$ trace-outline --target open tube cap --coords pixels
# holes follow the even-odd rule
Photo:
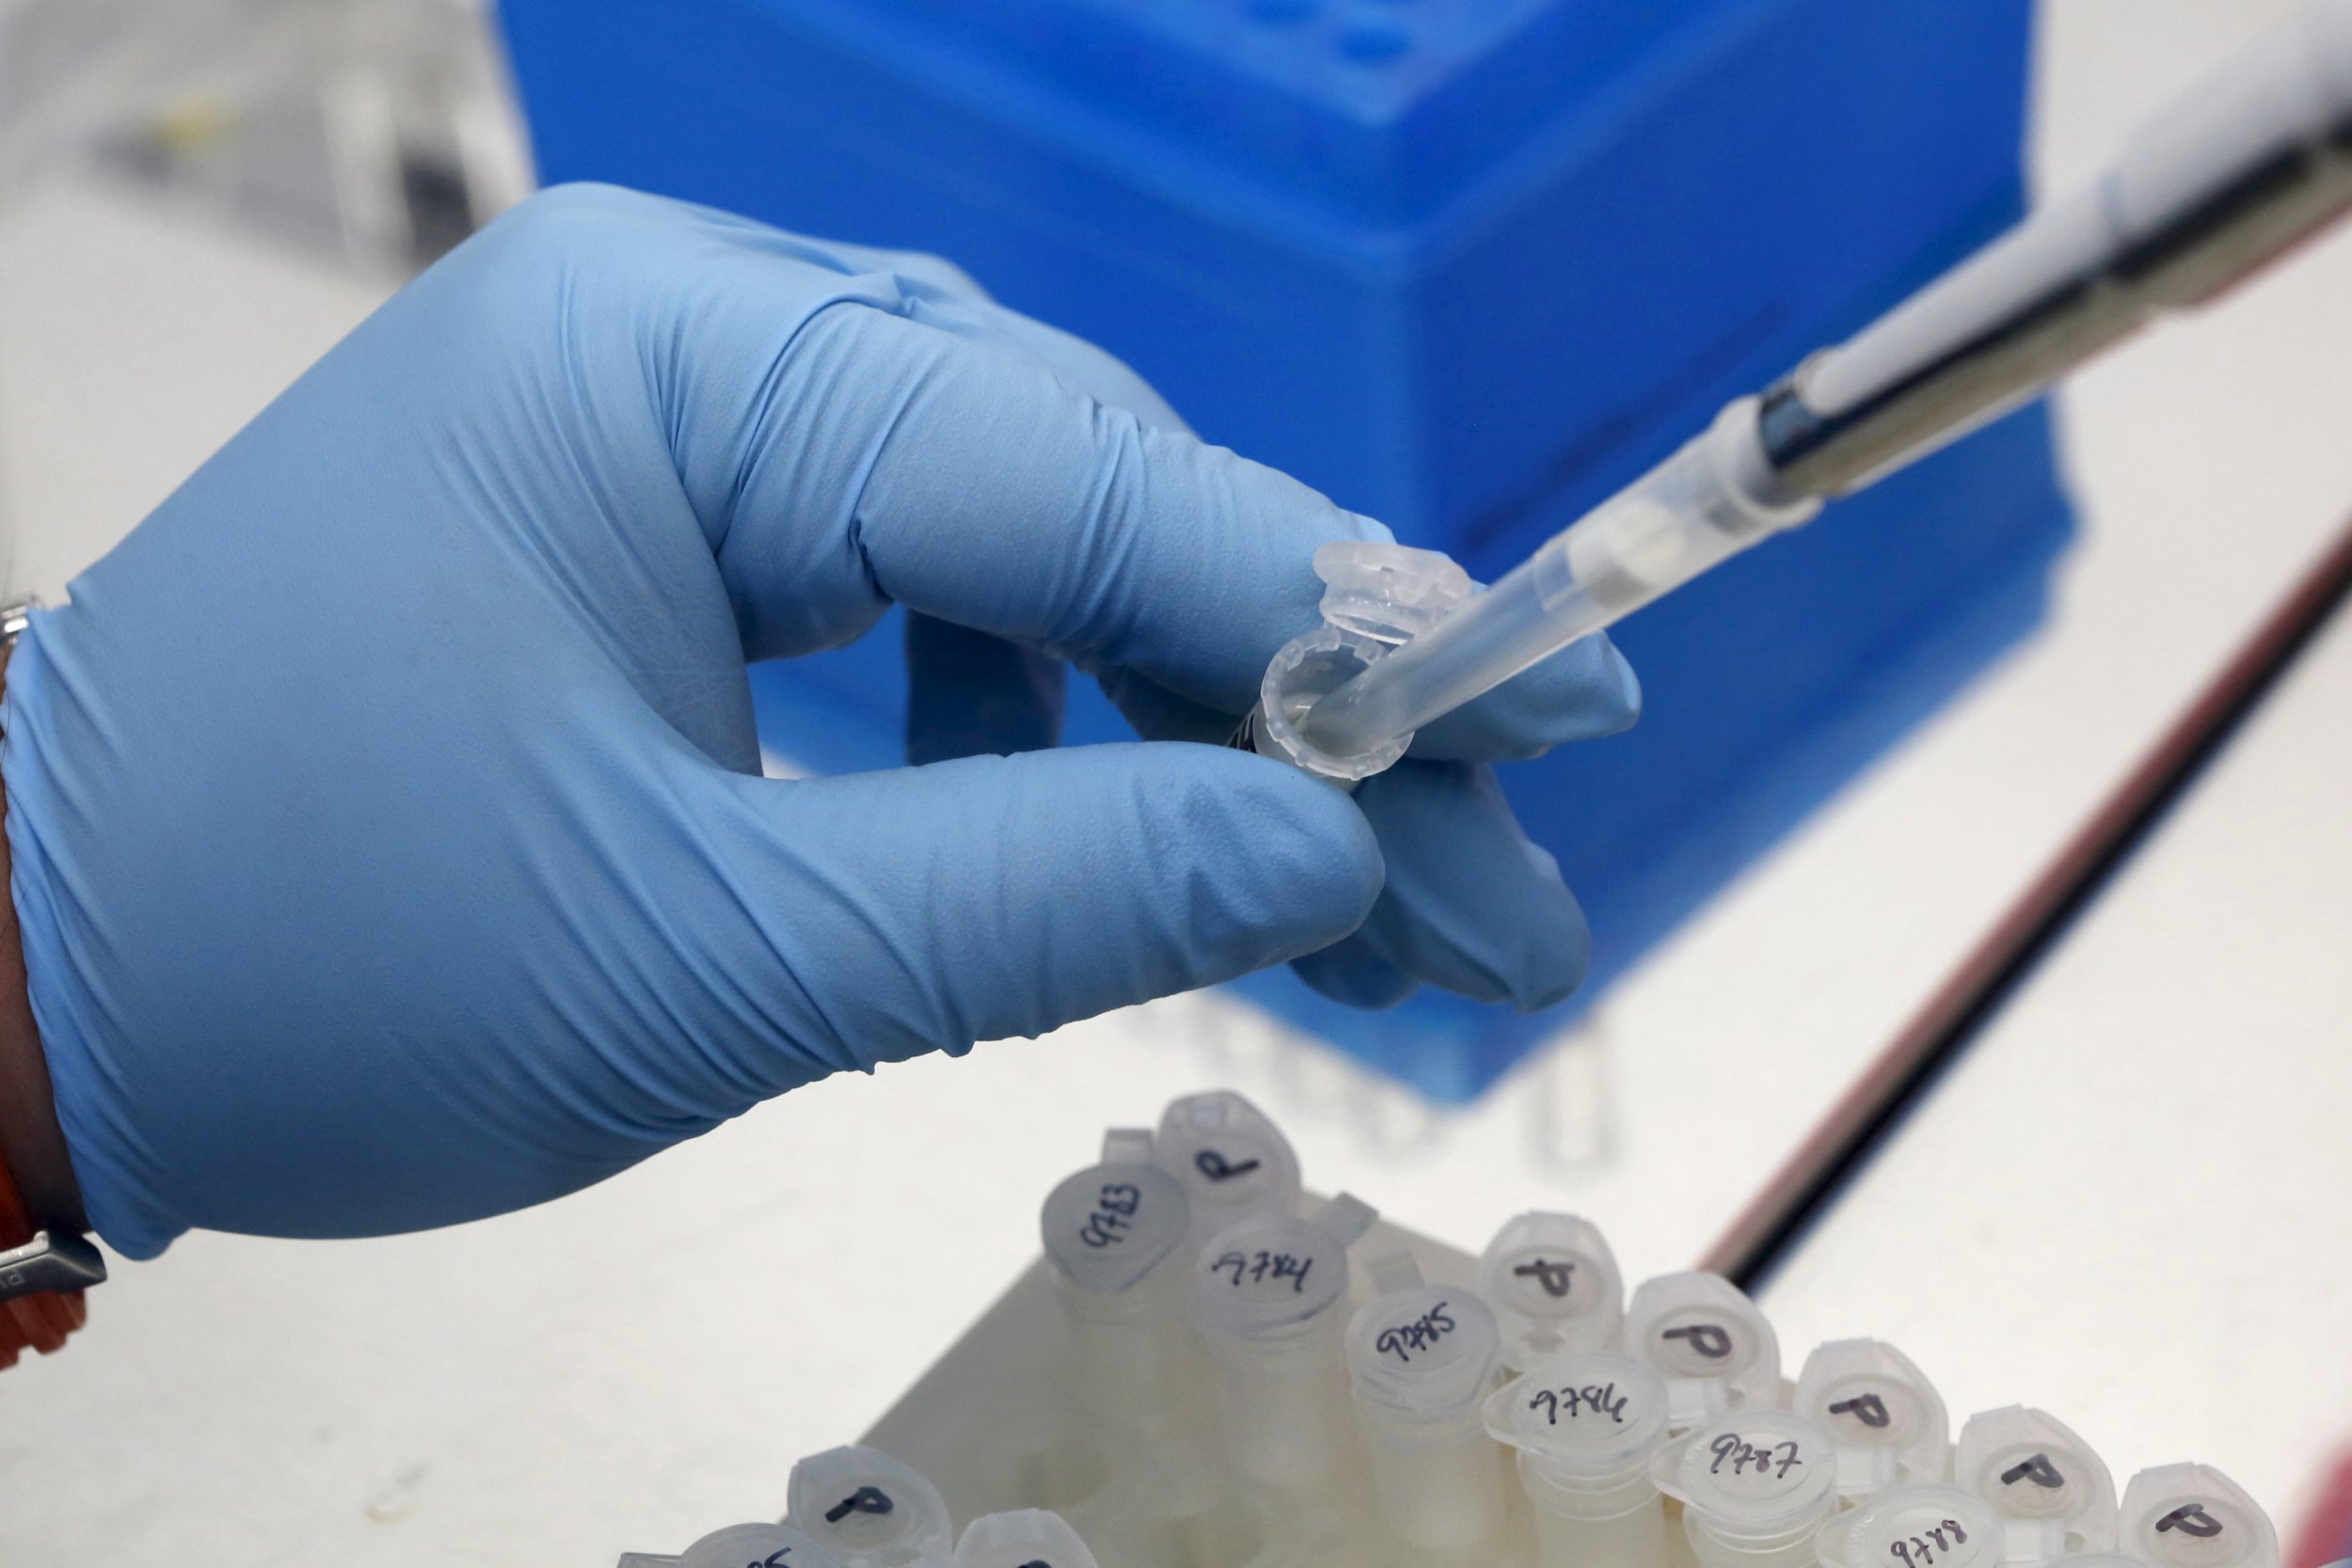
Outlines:
[[[1621,1354],[1584,1353],[1544,1358],[1490,1396],[1482,1409],[1488,1434],[1525,1456],[1549,1480],[1571,1486],[1581,1480],[1599,1491],[1636,1475],[1667,1436],[1668,1396],[1665,1382],[1652,1368]]]
[[[1183,1184],[1191,1208],[1195,1234],[1201,1243],[1239,1219],[1261,1213],[1290,1214],[1297,1210],[1301,1187],[1300,1165],[1292,1146],[1274,1121],[1244,1096],[1227,1089],[1183,1097],[1170,1102],[1164,1112],[1153,1143],[1155,1164]]]
[[[1986,1498],[2007,1520],[2007,1560],[2016,1563],[2037,1562],[2061,1556],[2113,1552],[2119,1511],[2111,1473],[2094,1450],[2069,1428],[2042,1410],[2010,1406],[1973,1415],[1961,1431],[1955,1467],[1957,1484]]]
[[[1046,1256],[1066,1279],[1080,1290],[1104,1295],[1131,1289],[1184,1243],[1192,1222],[1184,1186],[1152,1161],[1149,1134],[1115,1132],[1105,1142],[1106,1162],[1065,1178],[1047,1197],[1041,1213],[1041,1239]]]
[[[2240,1488],[2219,1471],[2200,1464],[2183,1463],[2145,1470],[2133,1477],[2124,1489],[2121,1509],[2119,1549],[2156,1568],[2279,1568],[2280,1554],[2275,1528],[2266,1513]]]
[[[1824,1568],[1997,1568],[2002,1560],[2004,1534],[2001,1516],[1989,1502],[1974,1494],[1947,1484],[1905,1485],[1886,1491],[1831,1519],[1820,1530],[1818,1552]]]
[[[1418,1284],[1384,1292],[1359,1308],[1349,1325],[1346,1342],[1349,1371],[1359,1394],[1381,1405],[1418,1417],[1440,1417],[1468,1409],[1485,1393],[1497,1358],[1500,1336],[1493,1314],[1475,1293],[1458,1288]]]
[[[1347,1247],[1370,1227],[1375,1212],[1344,1193],[1313,1219],[1269,1215],[1244,1220],[1217,1234],[1199,1253],[1193,1285],[1193,1316],[1196,1328],[1213,1338],[1249,1338],[1277,1334],[1314,1319],[1343,1297],[1348,1284]]]
[[[1624,1316],[1623,1278],[1605,1238],[1591,1222],[1570,1214],[1535,1212],[1520,1214],[1505,1224],[1489,1243],[1480,1262],[1480,1291],[1494,1310],[1502,1334],[1502,1356],[1505,1366],[1521,1370],[1549,1356],[1614,1350]]]
[[[1722,1275],[1691,1271],[1649,1279],[1636,1290],[1628,1309],[1623,1338],[1627,1351],[1658,1370],[1669,1382],[1671,1425],[1682,1431],[1732,1410],[1772,1402],[1780,1391],[1779,1351],[1773,1329],[1755,1303]]]
[[[1024,1510],[988,1514],[972,1520],[954,1550],[953,1568],[1098,1568],[1096,1558],[1072,1527],[1057,1513],[1041,1510]]]
[[[755,1523],[727,1527],[698,1539],[677,1560],[682,1568],[848,1568],[841,1560],[803,1531],[787,1524]]]
[[[891,1454],[871,1447],[849,1445],[802,1459],[793,1468],[787,1485],[788,1523],[808,1534],[850,1568],[897,1568],[946,1556],[953,1540],[952,1521],[940,1492],[926,1477]]]
[[[1947,1481],[1951,1452],[1947,1408],[1920,1370],[1895,1347],[1871,1338],[1825,1342],[1808,1356],[1796,1385],[1793,1409],[1828,1431],[1838,1446],[1839,1490],[1847,1498],[1860,1497],[1900,1484]]]
[[[1768,1409],[1741,1410],[1672,1440],[1651,1456],[1650,1474],[1657,1487],[1726,1537],[1772,1537],[1795,1528],[1830,1511],[1836,1499],[1834,1443],[1819,1427],[1793,1413]]]

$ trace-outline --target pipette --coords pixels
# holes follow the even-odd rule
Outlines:
[[[1819,352],[1765,391],[1729,404],[1704,434],[1546,544],[1484,593],[1470,594],[1443,557],[1379,546],[1327,546],[1315,564],[1330,584],[1325,627],[1287,646],[1270,664],[1248,733],[1254,747],[1333,780],[1352,782],[1391,766],[1417,730],[1576,640],[1600,630],[1725,560],[2018,405],[2158,314],[2203,303],[2352,208],[2352,0],[2322,0],[2140,125],[2102,177],[2069,198],[2044,204],[2016,228],[1842,344]]]
[[[2005,1560],[2017,1565],[2114,1551],[2119,1509],[2111,1474],[2095,1450],[2064,1424],[2041,1410],[2014,1405],[1974,1415],[1962,1429],[1955,1464],[1958,1484],[1986,1497],[2005,1518]]]
[[[1621,1355],[1582,1352],[1541,1359],[1486,1401],[1484,1413],[1489,1433],[1518,1451],[1518,1472],[1534,1515],[1535,1568],[1666,1568],[1668,1551],[1662,1498],[1650,1474],[1650,1459],[1668,1440],[1666,1383],[1651,1367]]]
[[[1357,1310],[1345,1335],[1348,1369],[1381,1521],[1417,1563],[1490,1562],[1507,1513],[1502,1454],[1485,1429],[1481,1405],[1498,1358],[1500,1336],[1494,1316],[1475,1293],[1456,1287],[1427,1284],[1410,1253],[1399,1252],[1372,1259],[1367,1270],[1379,1293]]]
[[[1826,1341],[1807,1357],[1797,1383],[1792,1408],[1831,1433],[1837,1444],[1838,1487],[1849,1501],[1879,1493],[1899,1484],[1946,1481],[1951,1454],[1948,1419],[1943,1401],[1919,1369],[1897,1348],[1872,1338]]]

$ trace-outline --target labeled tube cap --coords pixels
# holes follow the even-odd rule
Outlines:
[[[2002,1517],[1988,1501],[1970,1492],[1944,1484],[1903,1485],[1880,1494],[1832,1518],[1820,1532],[1818,1550],[1824,1568],[1997,1568],[2002,1560],[2004,1536]]]
[[[1671,1423],[1677,1430],[1688,1429],[1732,1410],[1774,1402],[1780,1391],[1779,1351],[1774,1330],[1752,1300],[1721,1275],[1690,1271],[1649,1279],[1636,1290],[1628,1309],[1623,1339],[1628,1352],[1657,1369],[1668,1380]]]
[[[1500,1336],[1493,1314],[1475,1293],[1454,1287],[1417,1284],[1382,1293],[1358,1309],[1350,1323],[1346,1340],[1348,1365],[1357,1392],[1375,1403],[1414,1416],[1439,1417],[1469,1409],[1486,1392],[1498,1353]]]
[[[1148,1133],[1114,1132],[1105,1139],[1105,1162],[1065,1178],[1049,1195],[1041,1212],[1041,1236],[1047,1258],[1067,1281],[1080,1290],[1098,1294],[1117,1293],[1135,1286],[1184,1243],[1191,1226],[1189,1203],[1184,1185],[1152,1162]]]
[[[847,1446],[804,1458],[795,1465],[787,1482],[787,1523],[807,1534],[849,1568],[895,1568],[946,1557],[953,1540],[952,1520],[940,1492],[926,1477],[891,1454],[868,1446]]]
[[[2119,1544],[2122,1551],[2157,1568],[2280,1568],[2280,1547],[2272,1522],[2252,1498],[2219,1471],[2200,1464],[2183,1463],[2144,1470],[2127,1482],[2121,1506]]]
[[[1348,1282],[1346,1248],[1373,1223],[1374,1210],[1343,1193],[1314,1219],[1270,1215],[1243,1220],[1216,1235],[1199,1254],[1193,1284],[1193,1320],[1200,1331],[1214,1338],[1250,1338],[1278,1336],[1313,1320],[1344,1296]]]
[[[954,1568],[1098,1568],[1095,1557],[1072,1527],[1057,1513],[1041,1510],[1024,1510],[987,1514],[971,1521],[955,1548]]]
[[[1292,1146],[1272,1119],[1241,1094],[1221,1090],[1183,1097],[1170,1102],[1163,1114],[1153,1143],[1155,1163],[1183,1184],[1191,1207],[1195,1235],[1202,1242],[1240,1219],[1261,1213],[1289,1215],[1297,1210],[1301,1188],[1300,1165]]]
[[[2049,1414],[2021,1405],[1975,1414],[1964,1425],[1958,1443],[1955,1470],[1958,1484],[1987,1499],[2007,1520],[2007,1560],[2023,1563],[2084,1553],[2109,1553],[2115,1548],[2118,1510],[2113,1480],[2106,1465],[2087,1442]]]
[[[1839,1490],[1848,1498],[1863,1497],[1896,1485],[1946,1481],[1951,1452],[1947,1415],[1943,1401],[1919,1369],[1897,1348],[1871,1338],[1824,1342],[1807,1357],[1797,1383],[1793,1409],[1829,1432],[1838,1447]]]
[[[1735,1413],[1670,1441],[1651,1457],[1650,1474],[1657,1488],[1727,1538],[1772,1538],[1796,1529],[1830,1511],[1836,1499],[1834,1443],[1820,1428],[1790,1412],[1755,1408]]]
[[[847,1568],[844,1563],[803,1531],[787,1524],[755,1523],[725,1527],[698,1540],[677,1560],[682,1568]]]
[[[1483,1408],[1486,1429],[1497,1441],[1517,1449],[1549,1480],[1572,1488],[1604,1490],[1640,1473],[1667,1436],[1668,1394],[1664,1380],[1649,1366],[1616,1354],[1586,1353],[1542,1358],[1488,1398]]]
[[[1549,1356],[1613,1350],[1624,1317],[1623,1278],[1605,1238],[1591,1222],[1570,1214],[1536,1212],[1520,1214],[1504,1225],[1489,1243],[1480,1262],[1480,1291],[1494,1310],[1501,1330],[1502,1361],[1516,1371]]]

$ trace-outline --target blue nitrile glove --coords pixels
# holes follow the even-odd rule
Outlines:
[[[1294,958],[1326,990],[1376,1004],[1422,980],[1533,1006],[1567,992],[1585,960],[1582,920],[1549,861],[1517,831],[1480,759],[1621,728],[1637,701],[1626,666],[1597,640],[1430,730],[1415,762],[1347,796],[1273,761],[1201,744],[1134,744],[961,758],[884,773],[790,782],[761,779],[743,663],[841,644],[898,601],[914,610],[920,756],[1044,739],[1056,689],[1038,649],[1086,662],[1153,734],[1217,737],[1250,703],[1268,657],[1317,619],[1316,545],[1381,531],[1285,477],[1193,439],[1130,373],[1092,349],[995,307],[941,262],[813,242],[653,198],[586,187],[546,194],[462,248],[363,325],[35,623],[8,675],[4,778],[31,991],[74,1163],[99,1232],[141,1258],[189,1226],[299,1236],[384,1232],[484,1216],[571,1191],[825,1073],[1018,1035]]]

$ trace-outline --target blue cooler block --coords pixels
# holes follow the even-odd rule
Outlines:
[[[947,255],[1009,304],[1104,343],[1154,382],[1206,437],[1283,468],[1489,578],[1702,427],[1718,406],[1867,321],[2017,217],[2029,0],[501,0],[544,173],[616,182],[737,210],[797,230]],[[1240,983],[1250,997],[1441,1101],[1471,1099],[1824,798],[2038,622],[2071,522],[2042,408],[2021,412],[1640,614],[1620,630],[1648,698],[1636,731],[1503,771],[1531,832],[1557,855],[1595,927],[1593,981],[1565,1007],[1528,1017],[1429,992],[1376,1016],[1329,1005],[1282,971]],[[822,771],[897,766],[906,697],[896,618],[849,649],[754,672],[762,722],[781,752]],[[1073,683],[1068,739],[1123,738],[1126,728],[1089,683]]]

